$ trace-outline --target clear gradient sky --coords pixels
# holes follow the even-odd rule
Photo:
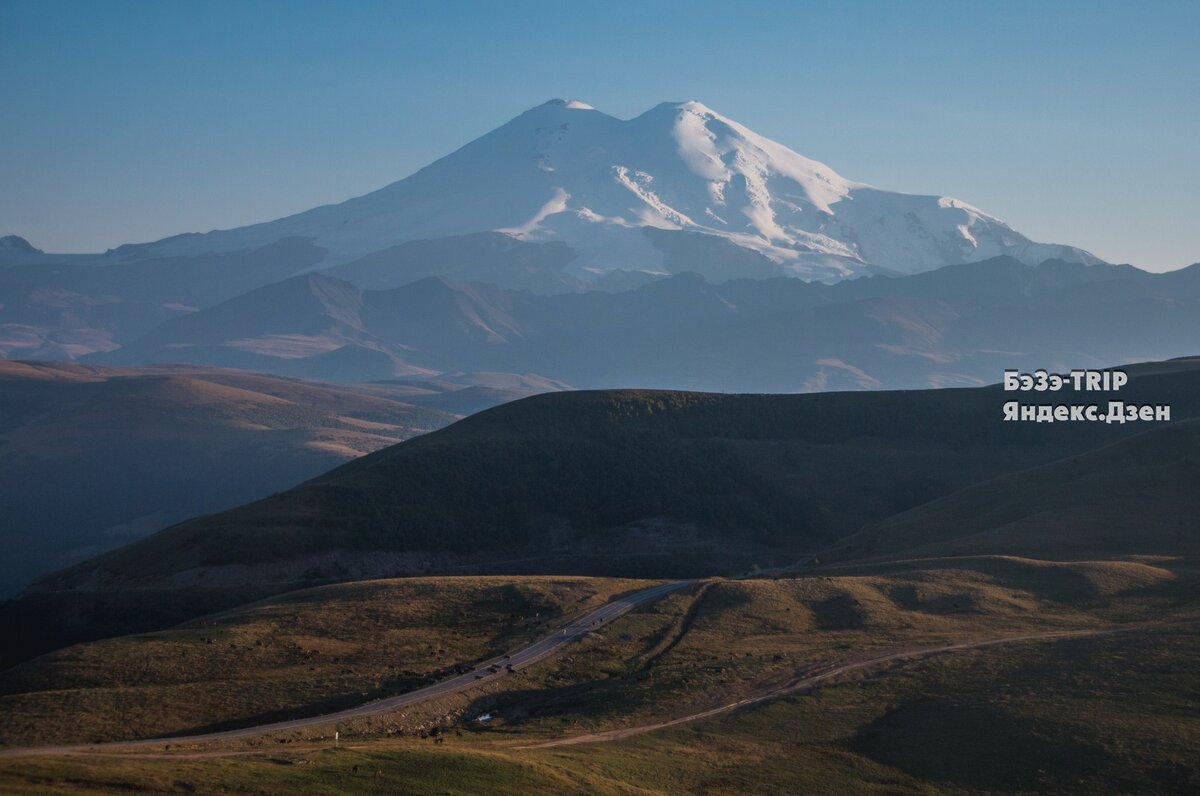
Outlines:
[[[952,195],[999,216],[1035,240],[1080,245],[1109,260],[1165,271],[1200,259],[1200,2],[728,2],[280,2],[72,2],[0,0],[0,234],[18,233],[48,251],[98,251],[118,244],[262,221],[364,193],[394,181],[548,98],[577,98],[625,119],[661,102],[694,99],[853,178],[892,190]]]

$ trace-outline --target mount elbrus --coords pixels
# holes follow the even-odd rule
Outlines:
[[[527,261],[494,266],[494,277],[479,280],[552,290],[572,282],[591,283],[620,271],[665,273],[709,263],[709,278],[779,276],[836,279],[877,270],[905,274],[1007,254],[1032,266],[1051,258],[1090,263],[1099,261],[1091,253],[1069,246],[1035,243],[996,218],[958,199],[891,192],[844,178],[831,169],[757,133],[698,102],[663,103],[630,120],[617,119],[578,101],[550,100],[407,177],[361,197],[249,227],[175,236],[151,243],[121,246],[100,256],[105,261],[218,254],[259,248],[289,238],[306,238],[325,251],[309,268],[341,266],[340,274],[367,287],[382,286],[354,276],[386,279],[388,260],[401,270],[411,258],[457,260],[486,256],[460,237],[489,231],[505,236],[495,247],[513,241],[542,244],[519,255]],[[0,260],[29,261],[39,253],[15,244],[0,253]],[[512,258],[509,250],[491,259]]]

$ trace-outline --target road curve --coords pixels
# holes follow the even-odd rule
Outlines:
[[[0,758],[62,754],[176,744],[235,740],[275,732],[286,732],[384,713],[430,700],[458,693],[505,676],[509,670],[520,671],[548,657],[567,644],[632,610],[692,584],[694,580],[679,580],[646,589],[614,599],[525,647],[503,656],[486,661],[468,672],[401,695],[371,702],[333,713],[212,733],[87,744],[0,749]]]
[[[819,671],[812,672],[782,687],[696,713],[661,722],[545,741],[513,747],[517,749],[541,749],[613,741],[701,720],[754,705],[788,695],[806,691],[846,674],[878,668],[890,663],[909,662],[943,654],[1016,643],[1093,637],[1157,629],[1174,626],[1200,624],[1195,620],[1165,620],[1092,629],[1052,631],[1009,636],[898,651],[850,662],[832,662]]]

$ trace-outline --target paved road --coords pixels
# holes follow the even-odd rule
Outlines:
[[[469,672],[402,695],[372,702],[334,713],[225,731],[194,735],[104,743],[4,749],[0,751],[0,758],[71,753],[188,743],[235,740],[275,732],[285,732],[383,713],[461,692],[503,677],[511,671],[520,671],[548,657],[565,645],[597,629],[639,606],[655,601],[669,593],[692,585],[695,581],[681,580],[642,590],[613,600],[533,643],[508,655],[485,662]]]

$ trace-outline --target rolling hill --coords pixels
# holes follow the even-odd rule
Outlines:
[[[572,573],[655,577],[738,572],[753,566],[789,565],[887,519],[993,478],[1083,454],[1146,430],[1144,425],[1003,423],[1001,407],[1012,396],[996,388],[796,395],[729,395],[643,391],[586,391],[540,395],[479,413],[446,428],[360,458],[292,489],[226,512],[191,520],[37,581],[3,612],[13,638],[29,639],[29,648],[44,648],[88,634],[92,637],[155,627],[262,596],[317,583],[414,574]],[[1171,403],[1175,421],[1200,417],[1200,370],[1194,360],[1131,367],[1132,381],[1118,395],[1130,403]],[[1144,553],[1139,537],[1114,540],[1107,550]],[[1109,394],[1086,395],[1103,406]]]
[[[225,508],[281,490],[350,459],[452,422],[457,416],[432,407],[411,405],[386,396],[384,387],[372,394],[330,384],[318,384],[255,374],[192,367],[117,369],[72,364],[0,361],[0,498],[3,502],[0,542],[6,550],[0,569],[0,595],[9,595],[35,576],[146,535],[191,516]]]

